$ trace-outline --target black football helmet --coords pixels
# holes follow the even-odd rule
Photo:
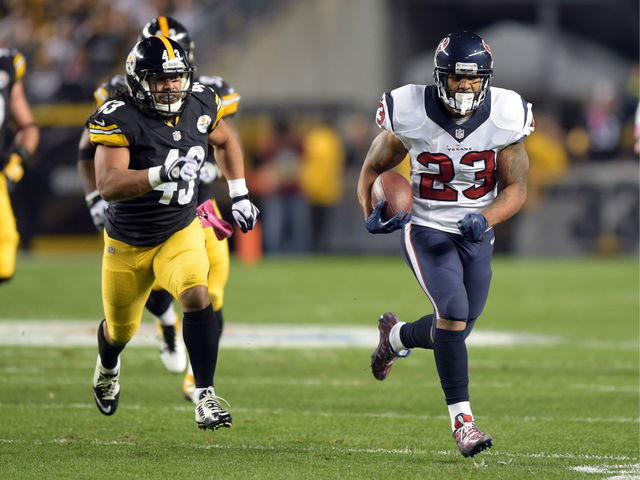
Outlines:
[[[138,39],[139,41],[152,36],[163,36],[168,37],[180,44],[192,64],[194,60],[194,49],[195,45],[193,40],[184,26],[176,20],[167,16],[158,16],[146,24],[143,28]]]
[[[484,101],[493,76],[493,61],[490,47],[482,38],[472,32],[462,31],[449,34],[441,40],[434,54],[434,70],[433,74],[439,97],[444,103],[456,112],[462,115],[478,108]],[[479,92],[449,92],[447,81],[448,75],[456,75],[482,78],[481,88]]]
[[[127,57],[125,68],[125,77],[132,97],[143,110],[165,116],[174,116],[180,114],[185,107],[187,98],[191,94],[193,69],[182,47],[175,41],[170,38],[162,36],[152,36],[137,43]],[[158,90],[156,81],[159,75],[174,74],[180,77],[180,89],[175,91],[167,90]]]

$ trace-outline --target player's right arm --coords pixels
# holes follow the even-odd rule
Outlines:
[[[407,151],[403,143],[393,134],[385,130],[375,138],[365,158],[359,177],[357,189],[358,200],[366,219],[371,213],[374,206],[371,205],[371,191],[373,183],[378,175],[399,165],[406,156]]]
[[[139,170],[129,169],[130,157],[130,152],[128,147],[107,147],[103,145],[98,145],[96,149],[95,160],[95,173],[97,188],[102,198],[107,201],[116,201],[127,200],[138,197],[152,190],[149,178],[149,169]]]

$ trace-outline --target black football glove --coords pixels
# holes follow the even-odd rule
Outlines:
[[[372,212],[366,220],[366,227],[369,232],[373,234],[385,233],[389,233],[402,228],[410,221],[412,215],[410,211],[405,216],[403,211],[397,212],[394,216],[387,220],[383,220],[382,213],[386,202],[381,199],[375,206]]]
[[[463,238],[468,241],[475,242],[479,242],[483,240],[485,231],[488,229],[488,223],[486,219],[483,215],[475,213],[468,213],[463,218],[457,222],[457,225],[462,234]]]
[[[243,195],[232,198],[233,203],[232,208],[232,214],[236,222],[244,234],[245,232],[254,228],[260,211],[249,199],[249,195]]]

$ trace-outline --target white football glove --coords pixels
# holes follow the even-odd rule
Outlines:
[[[198,167],[199,163],[197,159],[185,157],[178,157],[177,159],[170,163],[168,167],[162,166],[159,173],[160,178],[163,182],[188,181],[195,179],[198,173]]]
[[[256,223],[259,214],[259,210],[249,199],[248,195],[243,195],[238,197],[233,198],[232,213],[233,217],[243,233],[253,229]]]
[[[94,225],[100,233],[105,227],[107,215],[106,212],[108,206],[108,202],[101,198],[98,191],[96,189],[85,197]]]
[[[210,184],[214,181],[222,176],[221,171],[217,164],[207,161],[205,161],[202,166],[200,172],[200,181],[204,184]]]

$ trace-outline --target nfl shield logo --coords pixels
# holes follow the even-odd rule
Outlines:
[[[181,140],[181,132],[179,131],[174,131],[173,134],[173,139],[174,141],[178,141]]]
[[[460,139],[464,138],[465,134],[465,133],[464,129],[456,129],[455,132],[455,137],[456,139]]]

